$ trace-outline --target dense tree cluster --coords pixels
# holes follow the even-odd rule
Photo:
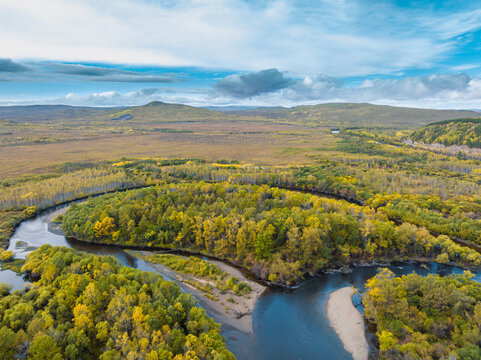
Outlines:
[[[421,359],[425,360],[446,359],[476,360],[481,359],[481,284],[471,279],[473,275],[466,271],[463,275],[458,275],[443,277],[431,274],[425,277],[415,274],[396,277],[389,270],[385,269],[367,282],[363,301],[366,317],[377,324],[377,334],[380,345],[380,359]]]
[[[0,248],[4,248],[8,247],[8,242],[10,237],[13,233],[16,225],[22,220],[27,217],[25,211],[18,210],[14,211],[0,211]]]
[[[461,197],[448,200],[442,201],[436,196],[385,195],[385,196],[376,195],[369,203],[373,208],[378,209],[384,212],[392,219],[397,219],[421,226],[425,227],[434,233],[445,234],[455,238],[460,238],[476,244],[481,244],[481,222],[479,221],[481,214],[481,198],[468,199]]]
[[[323,159],[320,164],[298,168],[259,167],[234,164],[200,164],[190,163],[153,169],[149,169],[151,176],[169,181],[178,181],[178,179],[199,180],[219,182],[224,181],[241,184],[262,184],[317,193],[330,194],[367,205],[379,207],[393,219],[427,227],[430,231],[473,242],[479,242],[479,222],[481,203],[481,161],[461,160],[435,154],[424,153],[408,148],[397,149],[391,146],[388,150],[377,149],[385,155],[364,157],[357,154],[352,157],[345,155]],[[388,154],[398,154],[400,159],[390,158]],[[358,149],[351,143],[353,150]],[[374,148],[380,147],[376,143]]]
[[[73,204],[63,217],[63,231],[69,236],[88,241],[132,246],[159,247],[189,250],[228,259],[253,271],[257,276],[278,283],[296,283],[307,272],[313,273],[329,265],[378,259],[397,259],[425,256],[438,258],[440,262],[456,261],[477,265],[481,264],[481,255],[475,251],[455,244],[445,236],[434,237],[425,229],[408,224],[394,225],[385,215],[366,206],[359,206],[343,201],[266,186],[238,185],[224,183],[208,184],[199,182],[168,184],[91,199],[84,204]]]
[[[219,332],[219,326],[197,305],[193,296],[181,292],[176,284],[162,280],[159,275],[121,266],[113,257],[103,257],[81,253],[65,248],[58,248],[45,245],[30,254],[21,270],[36,280],[27,289],[11,293],[5,288],[0,288],[0,359],[58,360],[65,359],[145,359],[149,360],[164,359],[235,359],[228,350]]]
[[[411,138],[416,141],[426,143],[439,143],[447,146],[454,145],[465,145],[469,147],[481,148],[481,118],[466,118],[462,119],[459,119],[443,121],[431,124],[415,131],[412,135]]]
[[[193,256],[187,257],[169,254],[151,254],[141,257],[146,261],[163,265],[179,273],[192,275],[196,278],[210,280],[214,282],[217,289],[218,289],[223,293],[230,292],[234,295],[239,296],[248,295],[252,289],[247,283],[234,276],[230,276],[216,265],[209,262]],[[204,282],[199,282],[194,286],[209,294],[213,293],[210,286]]]

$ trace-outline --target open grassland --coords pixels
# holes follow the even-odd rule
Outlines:
[[[336,138],[329,133],[331,129],[346,127],[370,127],[370,131],[394,134],[399,130],[414,129],[431,122],[476,114],[468,111],[447,111],[401,108],[363,104],[327,104],[290,108],[267,108],[224,113],[182,105],[154,102],[147,105],[127,108],[93,108],[54,106],[0,107],[0,179],[16,177],[26,174],[46,172],[45,167],[66,162],[92,162],[127,157],[193,157],[207,160],[234,159],[245,162],[285,165],[310,163],[310,156],[320,152],[336,150]]]
[[[329,133],[321,130],[314,131],[310,134],[303,130],[296,132],[267,132],[234,134],[224,133],[162,133],[146,135],[122,136],[76,141],[3,147],[0,152],[0,178],[3,179],[22,176],[23,174],[42,173],[51,165],[56,165],[66,162],[92,162],[117,159],[122,157],[137,158],[141,157],[186,158],[201,158],[206,160],[233,159],[245,162],[286,165],[291,164],[308,164],[309,158],[305,155],[313,155],[322,150],[328,150],[334,147],[337,139]]]

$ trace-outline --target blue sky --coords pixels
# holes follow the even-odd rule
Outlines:
[[[100,106],[137,105],[156,100],[202,106],[212,105],[287,106],[338,101],[363,102],[420,107],[481,109],[481,3],[477,1],[394,1],[338,0],[298,1],[184,0],[103,0],[44,0],[40,2],[32,0],[12,1],[0,0],[0,104],[63,104]]]

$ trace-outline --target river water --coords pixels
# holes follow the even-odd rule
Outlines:
[[[349,274],[335,273],[322,275],[306,282],[293,290],[268,289],[259,299],[253,314],[253,323],[254,333],[249,335],[244,334],[234,329],[223,327],[223,334],[230,350],[241,360],[253,360],[270,359],[283,360],[298,359],[341,360],[353,358],[344,349],[341,342],[329,324],[325,312],[327,298],[331,292],[339,288],[352,285],[362,290],[364,282],[377,273],[377,267],[357,267]],[[9,247],[15,254],[15,258],[24,258],[31,250],[44,244],[56,246],[65,246],[100,255],[112,255],[124,265],[147,271],[155,271],[144,262],[131,256],[119,248],[92,244],[86,244],[68,240],[63,236],[54,234],[49,231],[46,219],[49,214],[43,213],[37,217],[23,222],[12,236]],[[438,273],[444,275],[464,272],[461,268],[433,263],[424,268],[416,264],[402,264],[390,266],[391,270],[398,275],[410,273],[414,271],[423,275],[430,273]],[[25,283],[23,278],[10,271],[0,271],[0,282],[7,282],[15,289],[22,289]],[[481,275],[476,273],[475,280],[481,281]]]

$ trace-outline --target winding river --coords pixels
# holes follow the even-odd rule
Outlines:
[[[345,350],[341,342],[327,320],[325,309],[328,296],[331,292],[342,287],[353,285],[361,290],[366,280],[376,274],[377,266],[356,267],[350,274],[337,273],[325,274],[305,282],[297,288],[292,290],[269,289],[259,298],[253,316],[253,334],[246,335],[234,329],[223,326],[223,332],[230,350],[241,360],[280,359],[318,359],[335,360],[353,359]],[[30,251],[44,244],[50,244],[54,246],[65,246],[100,255],[112,255],[124,265],[147,271],[154,271],[148,264],[115,247],[81,243],[66,239],[64,236],[54,234],[48,230],[47,219],[53,216],[52,212],[44,212],[36,217],[21,223],[10,240],[9,250],[14,252],[16,258],[25,258]],[[393,265],[389,267],[397,275],[410,273],[414,271],[423,275],[430,273],[437,273],[445,275],[453,273],[462,273],[463,269],[456,267],[431,263],[425,268],[415,264],[405,264]],[[0,282],[7,282],[15,289],[22,289],[25,283],[24,279],[9,270],[0,271]],[[474,279],[481,282],[481,275],[477,273]]]

